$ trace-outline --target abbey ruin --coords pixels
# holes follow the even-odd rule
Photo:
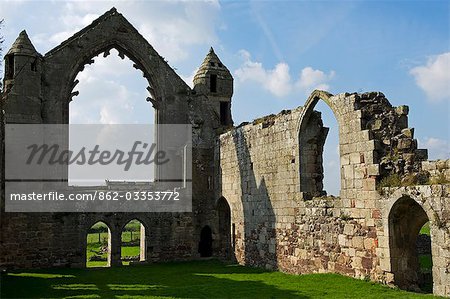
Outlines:
[[[114,47],[122,58],[127,56],[148,81],[149,103],[156,109],[156,124],[192,124],[192,173],[193,191],[192,213],[5,213],[5,189],[4,157],[2,161],[2,196],[0,218],[0,269],[59,267],[86,267],[86,232],[96,222],[103,221],[110,229],[109,266],[120,266],[120,236],[123,228],[131,219],[138,219],[146,229],[141,258],[143,262],[195,259],[201,257],[198,248],[202,235],[209,234],[212,239],[210,253],[214,257],[236,261],[244,265],[263,267],[294,274],[332,272],[417,291],[422,278],[419,272],[416,241],[420,228],[430,221],[433,294],[450,297],[450,160],[427,161],[427,150],[418,149],[413,129],[408,127],[408,106],[393,107],[381,92],[331,94],[316,89],[302,106],[234,127],[231,112],[233,80],[230,72],[211,48],[194,79],[194,88],[189,87],[131,24],[113,8],[83,29],[44,55],[38,54],[24,30],[5,56],[5,72],[2,105],[4,124],[68,124],[71,100],[76,101],[76,76],[97,55],[107,56]],[[340,197],[327,196],[323,189],[322,152],[328,128],[324,127],[319,113],[313,109],[318,101],[323,101],[331,108],[338,122],[341,178]],[[380,184],[394,174],[402,181],[396,185]],[[2,133],[2,154],[4,146],[4,137]]]

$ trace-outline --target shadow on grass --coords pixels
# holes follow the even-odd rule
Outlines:
[[[2,274],[0,298],[65,298],[123,298],[161,297],[178,298],[309,298],[296,291],[281,289],[257,279],[258,274],[268,272],[263,270],[232,265],[226,266],[217,261],[168,263],[104,269],[51,269],[13,272],[6,274]],[[226,276],[230,274],[237,275],[231,279]]]
[[[338,298],[414,298],[435,297],[394,289],[378,284],[355,279],[335,274],[323,274],[293,275],[234,265],[227,265],[215,260],[202,261],[176,262],[109,268],[71,269],[48,269],[10,272],[1,274],[0,291],[0,298],[182,298]]]

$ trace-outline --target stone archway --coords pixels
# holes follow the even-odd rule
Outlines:
[[[309,97],[304,106],[299,119],[298,129],[299,143],[299,162],[300,184],[300,190],[303,194],[304,198],[327,195],[323,188],[323,149],[329,128],[324,127],[322,121],[320,113],[313,110],[318,101],[322,100],[328,105],[335,116],[339,125],[340,120],[337,114],[336,109],[330,100],[333,95],[324,91],[315,90]]]
[[[121,261],[122,265],[127,265],[133,263],[139,262],[143,262],[147,260],[147,240],[146,235],[148,230],[146,228],[144,222],[135,217],[127,222],[122,228],[120,232],[121,236],[120,235]]]
[[[389,213],[388,219],[389,231],[389,241],[391,265],[391,271],[394,275],[394,283],[401,288],[415,291],[420,290],[420,286],[424,284],[424,278],[420,276],[419,259],[416,242],[419,232],[423,225],[430,221],[424,208],[409,196],[403,195],[393,205]]]
[[[230,207],[227,201],[223,196],[218,201],[217,205],[218,221],[218,228],[219,238],[220,242],[219,247],[220,252],[222,252],[222,256],[227,259],[229,259],[231,254],[232,247],[231,238],[231,212]]]
[[[85,235],[85,239],[86,243],[84,252],[85,256],[85,263],[84,263],[86,267],[110,267],[112,264],[112,237],[110,227],[105,221],[99,220],[87,228]]]
[[[185,111],[189,110],[186,99],[191,89],[174,71],[133,26],[119,13],[113,8],[93,22],[93,23],[74,35],[44,55],[46,69],[45,78],[46,84],[42,93],[46,95],[42,102],[42,119],[44,123],[68,123],[68,116],[69,102],[76,93],[72,92],[77,83],[75,79],[78,73],[84,69],[84,65],[92,63],[92,58],[102,53],[106,57],[112,48],[116,49],[122,58],[126,56],[134,62],[134,67],[142,71],[149,84],[148,88],[149,94],[149,100],[157,111],[155,118],[157,124],[172,123],[175,117],[179,123],[187,123],[187,116]]]
[[[185,111],[193,111],[189,99],[192,94],[192,90],[175,72],[145,39],[114,7],[89,25],[44,55],[45,70],[42,88],[43,97],[41,107],[42,122],[52,124],[68,124],[70,104],[73,97],[77,95],[75,88],[77,84],[76,77],[84,69],[85,65],[93,63],[93,58],[103,53],[104,58],[108,55],[111,49],[116,49],[121,58],[127,57],[132,61],[135,68],[141,71],[143,76],[147,79],[149,96],[147,98],[155,110],[155,124],[159,125],[168,124],[189,124],[190,114]],[[170,165],[182,165],[182,157],[176,149],[172,149],[169,138],[166,138],[168,129],[161,126],[155,126],[154,141],[159,149],[167,145],[167,155],[174,162]],[[170,172],[169,166],[160,166],[155,168],[154,180],[164,180]],[[68,176],[68,167],[61,167],[61,176],[65,178]],[[62,140],[64,145],[67,141]]]

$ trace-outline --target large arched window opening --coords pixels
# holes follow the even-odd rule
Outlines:
[[[429,248],[421,248],[419,234],[426,231],[425,224],[429,222],[429,218],[423,208],[414,200],[407,196],[404,196],[396,201],[392,207],[389,216],[389,240],[391,264],[391,270],[394,275],[394,282],[401,288],[417,291],[423,291],[432,292],[432,278],[431,269],[432,265],[431,248],[431,238],[422,245]],[[428,262],[423,260],[428,258]]]
[[[300,190],[303,194],[305,198],[324,196],[328,195],[339,196],[341,183],[341,171],[339,149],[339,125],[333,112],[327,104],[316,97],[311,103],[304,108],[305,110],[302,114],[299,133],[299,154]]]
[[[103,222],[99,221],[90,227],[87,233],[86,260],[86,267],[107,267],[111,266],[111,233],[109,227]]]
[[[138,65],[124,55],[121,51],[111,48],[93,58],[87,62],[78,73],[75,78],[68,108],[68,116],[69,124],[155,124],[157,117],[156,109],[153,108],[154,91]],[[100,181],[91,182],[79,178],[76,174],[76,165],[71,164],[68,169],[69,185],[81,186],[92,185],[104,185],[108,180],[115,179],[106,177]],[[78,148],[75,144],[79,143],[77,135],[69,131],[69,148]],[[156,131],[154,134],[156,143]]]
[[[146,261],[146,249],[145,226],[138,220],[135,219],[130,221],[126,224],[122,230],[121,237],[121,261],[123,265],[128,265],[133,262]]]
[[[143,75],[142,71],[136,69],[136,64],[125,56],[115,49],[111,49],[103,53],[108,53],[107,56],[101,54],[91,59],[77,75],[74,81],[71,100],[69,108],[69,124],[151,124],[155,123],[155,114],[151,104],[146,101],[149,96],[149,83]]]
[[[224,258],[229,259],[231,252],[232,248],[231,243],[231,212],[230,207],[228,203],[224,197],[221,197],[218,202],[217,206],[219,235],[220,241],[219,248],[222,253]]]

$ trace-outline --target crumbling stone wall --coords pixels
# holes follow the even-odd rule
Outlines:
[[[137,219],[146,227],[145,233],[146,245],[146,261],[177,260],[187,259],[196,256],[196,242],[191,238],[195,234],[192,215],[185,213],[88,213],[83,214],[75,213],[3,213],[1,223],[2,231],[1,236],[2,240],[0,262],[0,266],[7,269],[22,268],[69,267],[86,267],[86,238],[90,227],[98,221],[102,221],[107,224],[111,232],[111,265],[120,265],[121,236],[123,228],[130,220]]]
[[[371,93],[362,94],[357,104],[362,113],[362,125],[364,129],[368,129],[372,134],[374,139],[379,142],[376,152],[380,160],[380,172],[381,178],[393,173],[395,173],[403,177],[409,174],[419,174],[421,169],[421,161],[427,160],[427,151],[422,149],[417,149],[417,140],[414,139],[414,128],[408,128],[408,121],[407,117],[409,110],[408,106],[393,107],[381,92]],[[413,182],[416,183],[422,178],[415,177]]]
[[[389,188],[383,189],[383,195],[377,203],[377,206],[380,210],[380,219],[382,223],[377,223],[379,246],[377,253],[380,259],[380,270],[389,272],[387,279],[404,288],[414,289],[414,285],[417,281],[417,271],[415,267],[416,249],[414,245],[408,246],[415,241],[421,226],[430,220],[430,226],[433,268],[432,270],[434,295],[450,296],[450,249],[448,241],[450,237],[450,184],[436,184],[434,185],[423,185]],[[399,203],[407,207],[405,211],[395,207],[400,207]]]
[[[17,43],[5,57],[15,60],[15,76],[5,76],[5,95],[0,107],[5,113],[1,123],[67,123],[71,100],[76,100],[76,75],[99,54],[108,55],[111,48],[117,48],[121,57],[129,56],[148,81],[149,101],[157,111],[157,123],[192,124],[193,148],[193,213],[55,213],[4,213],[4,167],[2,163],[2,194],[0,217],[0,268],[23,268],[60,266],[83,267],[86,259],[86,237],[89,227],[98,221],[106,222],[111,232],[111,265],[120,265],[120,236],[122,229],[129,220],[138,219],[146,228],[146,260],[152,261],[196,258],[200,232],[205,225],[212,228],[214,256],[235,258],[239,263],[295,273],[334,272],[414,289],[418,283],[417,262],[414,247],[419,227],[426,221],[430,221],[433,262],[434,294],[450,296],[450,208],[449,161],[426,161],[426,151],[418,149],[413,129],[408,127],[406,106],[393,107],[381,92],[333,94],[315,90],[303,106],[232,128],[231,105],[232,77],[212,49],[203,63],[194,90],[188,87],[166,62],[122,15],[113,9],[45,55],[37,53],[24,31],[20,34]],[[323,185],[322,151],[327,131],[314,107],[319,100],[326,102],[333,112],[339,125],[339,145],[341,176],[340,197],[327,197]],[[386,184],[393,175],[399,176],[397,184]],[[4,134],[1,134],[0,152],[3,152]],[[213,84],[224,84],[214,91]]]
[[[433,255],[434,293],[442,295],[450,295],[447,285],[450,276],[447,270],[449,263],[448,233],[441,223],[449,223],[449,185],[426,185],[414,187],[393,187],[389,189],[396,194],[390,196],[386,190],[381,192],[377,184],[385,177],[398,170],[402,175],[421,171],[421,162],[424,158],[425,151],[417,149],[417,143],[407,127],[406,107],[392,107],[382,93],[348,94],[333,95],[315,90],[303,107],[262,118],[250,123],[245,123],[219,136],[216,146],[217,197],[224,196],[231,206],[235,255],[239,263],[277,269],[291,273],[334,272],[414,289],[418,286],[417,277],[404,277],[401,273],[417,271],[414,267],[403,269],[399,266],[402,262],[394,255],[401,250],[413,259],[414,250],[408,253],[405,248],[395,248],[394,244],[399,236],[389,231],[395,222],[392,218],[399,210],[401,215],[409,214],[399,209],[391,213],[392,206],[406,193],[420,192],[420,199],[415,195],[407,195],[418,205],[416,218],[409,219],[418,227],[421,221],[429,220],[431,224]],[[307,154],[312,161],[318,161],[326,130],[312,110],[318,100],[324,100],[333,111],[338,121],[341,170],[341,188],[340,197],[316,197],[321,194],[320,175],[308,176],[319,172],[317,165],[307,170],[302,169],[303,140],[315,143],[315,148],[306,143]],[[392,164],[383,164],[391,150],[401,157]],[[413,228],[407,232],[412,241],[419,234]],[[308,123],[314,124],[315,131],[305,132]],[[316,182],[312,190],[310,183],[302,185],[302,180],[312,181]],[[409,145],[396,149],[400,143]],[[409,160],[403,164],[400,159]]]
[[[446,159],[448,160],[427,161],[423,161],[422,164],[422,171],[428,174],[427,177],[428,175],[429,182],[434,183],[446,183],[450,182],[450,159]]]
[[[65,213],[4,213],[4,168],[2,163],[2,190],[0,218],[0,268],[26,268],[59,266],[84,267],[86,258],[86,238],[89,227],[98,221],[106,222],[111,231],[111,265],[120,265],[120,236],[124,225],[135,217],[142,222],[146,228],[147,261],[183,259],[198,257],[198,242],[201,229],[204,225],[212,225],[214,234],[218,233],[218,222],[213,189],[206,182],[205,178],[213,178],[213,149],[217,130],[221,128],[220,121],[209,98],[203,92],[194,92],[125,18],[113,8],[76,34],[44,55],[39,54],[32,44],[25,31],[21,33],[6,57],[14,60],[15,68],[10,76],[5,78],[4,97],[0,103],[5,115],[2,123],[68,123],[69,117],[70,101],[75,100],[77,95],[75,78],[85,65],[93,63],[93,58],[100,54],[107,56],[112,48],[117,49],[121,58],[129,57],[148,81],[149,103],[156,109],[156,123],[161,124],[192,124],[192,152],[193,208],[196,213],[97,213],[93,214]],[[4,137],[1,133],[2,140],[0,152],[3,152]]]

